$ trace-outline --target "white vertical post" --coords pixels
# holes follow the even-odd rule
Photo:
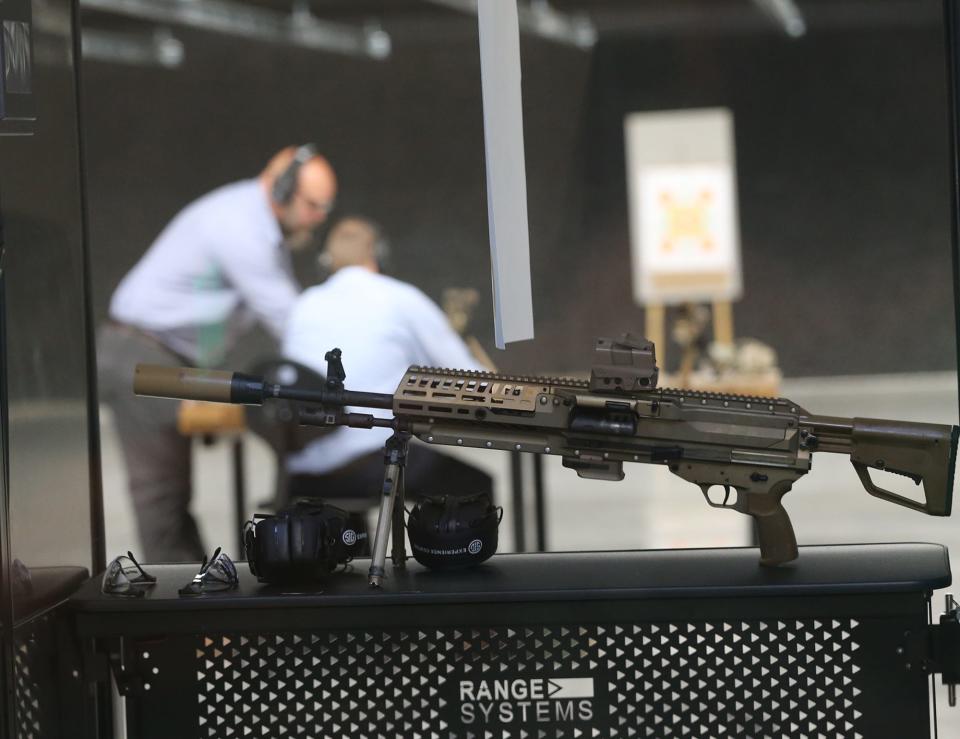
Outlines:
[[[507,342],[532,339],[534,334],[522,115],[518,13],[514,0],[479,0],[478,12],[488,203],[496,346],[502,350]]]

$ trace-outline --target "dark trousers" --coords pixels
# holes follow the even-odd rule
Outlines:
[[[177,366],[185,363],[182,359],[147,336],[127,327],[107,323],[99,332],[97,349],[100,398],[111,408],[124,458],[142,547],[139,557],[146,562],[199,561],[203,555],[203,548],[196,523],[189,510],[191,495],[191,440],[178,432],[176,426],[178,403],[170,400],[135,396],[132,389],[135,365],[140,362]]]
[[[425,446],[411,444],[406,462],[405,477],[405,497],[413,501],[423,496],[448,495],[470,495],[483,492],[492,495],[493,489],[492,478],[480,469]],[[364,456],[337,470],[321,475],[292,474],[289,483],[290,497],[321,497],[355,509],[364,509],[379,503],[384,473],[384,453],[379,451]]]

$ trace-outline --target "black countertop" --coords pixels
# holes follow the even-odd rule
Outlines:
[[[259,584],[244,562],[238,564],[241,582],[236,590],[191,597],[179,597],[177,590],[189,582],[200,565],[144,565],[159,580],[142,599],[101,594],[99,576],[89,580],[70,598],[70,606],[77,612],[105,613],[222,610],[226,609],[299,608],[416,603],[478,603],[553,600],[603,600],[708,597],[776,596],[921,592],[949,586],[952,577],[946,548],[941,545],[922,543],[802,546],[798,560],[779,568],[761,568],[757,548],[738,548],[496,555],[478,568],[448,572],[428,571],[411,559],[405,571],[397,571],[389,564],[383,589],[371,589],[367,583],[368,559],[357,560],[319,584],[295,588]]]

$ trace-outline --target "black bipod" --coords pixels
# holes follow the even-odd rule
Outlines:
[[[369,584],[374,587],[380,587],[385,576],[386,551],[392,528],[393,545],[391,555],[394,567],[404,568],[407,557],[405,544],[404,505],[404,489],[405,467],[411,435],[409,431],[395,430],[385,444],[384,451],[385,470],[381,492],[380,512],[372,552],[372,561],[369,570]],[[372,415],[345,413],[341,405],[323,409],[323,423],[327,425],[342,425],[371,428],[380,424]],[[345,376],[340,349],[333,349],[324,355],[327,362],[326,384],[328,392],[343,393]]]
[[[372,562],[369,571],[369,584],[373,587],[380,587],[385,574],[386,553],[388,540],[392,531],[393,544],[391,556],[394,567],[404,568],[407,557],[405,545],[404,504],[405,491],[404,484],[406,460],[411,432],[398,430],[387,441],[384,448],[385,471],[381,493],[381,505],[373,547]]]

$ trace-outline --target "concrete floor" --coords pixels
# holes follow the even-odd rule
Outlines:
[[[735,513],[708,508],[697,488],[671,475],[663,466],[628,465],[626,480],[620,483],[581,480],[555,457],[548,457],[544,467],[548,506],[548,549],[553,550],[602,550],[648,548],[731,546],[748,544],[748,518]],[[867,496],[848,460],[838,455],[817,454],[813,469],[784,499],[800,544],[916,541],[941,543],[949,547],[954,565],[960,562],[960,521],[955,518],[934,518]],[[958,423],[957,376],[946,374],[857,377],[785,381],[781,393],[813,413],[947,423]],[[209,550],[219,544],[234,556],[229,445],[223,441],[210,447],[195,446],[196,499],[193,507]],[[111,512],[107,525],[108,558],[128,549],[138,550],[131,508],[125,492],[125,474],[108,412],[102,408],[102,439],[105,510]],[[451,451],[493,474],[505,512],[499,551],[514,551],[509,495],[509,461],[506,453],[453,449]],[[246,437],[248,501],[255,503],[271,497],[275,462],[270,451],[257,437]],[[948,709],[944,689],[937,687],[940,736],[960,736],[960,708]],[[874,480],[898,493],[914,486],[905,478]],[[943,607],[943,593],[935,594],[934,615]],[[532,523],[527,540],[532,541]]]

